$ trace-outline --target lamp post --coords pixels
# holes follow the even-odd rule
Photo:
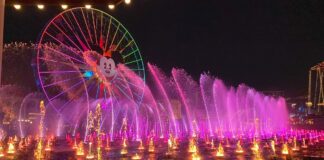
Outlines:
[[[4,32],[3,34],[4,30],[4,22],[5,6],[5,0],[0,0],[0,87],[2,84],[2,65],[3,49],[3,38],[4,36],[3,37]]]

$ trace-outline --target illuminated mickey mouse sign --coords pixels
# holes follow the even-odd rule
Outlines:
[[[103,57],[100,58],[100,65],[98,67],[101,72],[105,77],[110,78],[114,76],[115,74],[116,76],[116,66],[114,60],[111,58],[107,58],[103,56]]]
[[[116,45],[112,45],[108,51],[104,52],[103,50],[103,46],[101,45],[92,45],[90,51],[86,51],[84,54],[85,58],[87,62],[92,68],[93,72],[97,75],[100,80],[112,80],[117,74],[117,64],[123,62],[122,55],[121,57],[120,51],[116,51],[115,46]]]

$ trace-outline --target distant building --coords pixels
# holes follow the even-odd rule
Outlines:
[[[310,112],[312,112],[317,115],[323,115],[324,101],[324,61],[310,68],[309,72],[308,83],[308,93],[306,105],[309,107]]]
[[[269,91],[270,90],[266,91],[262,91],[262,93],[264,93],[266,95],[274,97],[284,97],[284,95],[285,95],[283,90],[273,90]]]

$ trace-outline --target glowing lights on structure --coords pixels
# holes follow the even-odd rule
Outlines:
[[[308,107],[312,107],[313,103],[311,101],[307,101],[309,102],[306,102],[306,106]]]
[[[0,143],[0,158],[4,157],[4,149],[2,145]]]
[[[178,143],[176,138],[172,138],[172,148],[173,150],[177,150],[178,148]]]
[[[115,9],[115,5],[114,4],[110,4],[109,3],[108,8],[111,10]]]
[[[305,137],[304,139],[303,137],[302,142],[302,146],[301,147],[305,149],[309,147],[306,145]]]
[[[37,144],[37,146],[35,150],[34,151],[34,158],[37,159],[43,159],[44,157],[42,139],[40,139]]]
[[[297,142],[296,137],[294,137],[293,142],[293,146],[292,150],[294,151],[298,151],[299,149],[297,145]]]
[[[142,139],[141,141],[140,139],[140,144],[138,148],[140,150],[144,150],[145,148],[143,145]]]
[[[192,156],[192,160],[200,160],[201,158],[198,153],[193,153]]]
[[[45,148],[45,151],[51,151],[52,149],[51,148],[51,144],[50,140],[48,140]]]
[[[46,7],[42,4],[38,4],[37,7],[39,10],[42,10]]]
[[[77,150],[78,148],[78,146],[75,138],[74,143],[74,144],[72,148],[73,150]]]
[[[84,154],[83,142],[80,142],[77,148],[76,155],[79,156],[84,156],[85,152]]]
[[[283,156],[284,155],[288,155],[289,153],[288,149],[288,145],[287,142],[283,144],[282,151]]]
[[[13,140],[15,143],[19,142],[19,138],[15,135]]]
[[[18,4],[12,4],[12,5],[15,10],[19,10],[22,9],[22,5],[17,3]],[[37,9],[42,10],[46,9],[45,8],[45,5],[43,4],[36,4]],[[69,5],[67,4],[60,4],[61,9],[65,10],[69,8]],[[114,10],[116,7],[116,5],[114,4],[108,4],[108,8],[111,10]],[[86,4],[83,6],[87,9],[91,9],[92,7],[93,6],[89,4]],[[125,4],[129,5],[130,3],[131,5],[132,0],[123,0]],[[119,2],[118,5],[120,4]]]
[[[239,153],[243,153],[244,152],[242,147],[240,143],[240,140],[238,141],[236,147],[237,145],[235,152],[241,154]]]
[[[276,144],[274,140],[271,140],[271,144],[269,145],[271,145],[271,149],[274,154],[276,154]]]
[[[155,148],[153,138],[150,138],[148,150],[150,153],[154,153],[155,152]]]
[[[172,154],[171,149],[172,151],[173,144],[171,138],[173,137],[169,137],[168,142],[167,140],[168,144],[168,149],[166,154],[169,155],[171,155]]]
[[[259,151],[259,146],[256,140],[254,138],[253,143],[253,145],[251,149],[253,152],[253,153],[257,154]]]
[[[86,157],[86,159],[91,159],[95,158],[93,153],[92,152],[92,142],[89,143],[89,148],[88,153]]]
[[[23,150],[24,149],[26,144],[24,140],[22,138],[18,144],[18,148],[19,150]]]
[[[75,151],[77,159],[95,159],[100,160],[104,159],[102,149],[99,145],[103,142],[99,142],[95,143],[90,140],[86,150],[83,149],[84,147],[82,142],[80,142]],[[227,155],[231,154],[235,154],[238,156],[243,156],[246,151],[242,146],[250,143],[250,141],[241,139],[237,140],[236,149],[234,145],[230,153],[225,152],[226,148],[226,143],[225,139],[219,140],[219,145],[214,148],[217,150],[209,152],[216,158],[219,159],[226,159]],[[141,139],[139,139],[139,146],[135,152],[129,150],[128,145],[132,148],[135,146],[133,142],[128,142],[127,138],[123,138],[119,149],[122,149],[121,153],[122,157],[135,160],[142,159],[147,156],[147,152],[144,152],[144,145]],[[253,155],[248,154],[247,156],[252,157],[251,159],[259,160],[264,159],[263,155],[267,156],[270,155],[276,157],[275,149],[276,145],[274,139],[267,143],[268,148],[264,150],[268,150],[271,152],[266,151],[264,155],[263,153],[264,149],[262,149],[261,143],[259,139],[254,138],[252,146]],[[56,141],[52,138],[44,139],[37,137],[34,140],[38,139],[36,147],[34,150],[34,159],[44,159],[51,154],[49,152],[54,150],[52,145]],[[277,154],[280,154],[282,157],[293,156],[296,154],[292,151],[296,151],[301,150],[296,137],[289,137],[287,141],[280,141],[280,149],[278,148]],[[0,145],[0,159],[6,156],[11,157],[21,153],[21,151],[25,151],[26,146],[17,148],[17,144],[14,139],[16,138],[9,137],[6,147],[6,154],[1,142]],[[197,160],[204,159],[205,155],[199,153],[198,140],[194,138],[189,138],[189,147],[180,148],[181,152],[184,149],[189,149],[189,157],[193,160]],[[168,138],[167,145],[168,149],[165,155],[169,158],[174,158],[174,155],[178,155],[178,151],[174,152],[172,151],[175,144],[175,138],[171,136]],[[151,136],[150,141],[148,148],[152,147],[154,152],[154,146],[153,142],[156,143]],[[302,144],[306,145],[309,140],[307,135],[302,140]],[[150,157],[155,157],[154,153],[163,153],[161,152],[156,152],[152,153],[152,149],[149,149]],[[19,144],[26,143],[28,138],[21,138]],[[77,139],[74,139],[74,148],[77,143]],[[212,138],[209,145],[213,145],[214,141]],[[317,136],[322,137],[317,134],[313,136],[313,140]],[[234,139],[229,139],[230,141],[234,143]],[[274,155],[270,150],[271,147],[274,152]],[[161,146],[159,143],[159,149]],[[109,138],[108,142],[111,140]],[[95,152],[95,148],[97,149]]]
[[[314,144],[311,137],[309,139],[308,145],[314,145]]]
[[[19,4],[14,4],[13,6],[16,10],[20,10],[21,9],[21,5]]]
[[[97,160],[102,160],[102,154],[101,147],[97,146]]]
[[[274,135],[274,143],[275,145],[279,142],[277,142],[277,137],[278,136]]]
[[[91,5],[87,4],[85,6],[86,9],[91,9],[93,7]]]
[[[11,137],[8,143],[8,148],[7,153],[9,154],[13,154],[17,151],[15,151],[15,147],[13,141],[11,139]]]
[[[134,156],[133,155],[131,159],[134,160],[139,160],[143,158],[136,153]]]
[[[127,148],[127,144],[126,140],[127,142],[126,138],[123,138],[123,142],[122,147],[120,154],[123,155],[129,154],[128,153]]]
[[[216,153],[216,157],[224,157],[224,148],[223,148],[221,143],[220,142]]]
[[[226,143],[225,147],[228,148],[232,146],[230,144],[228,138],[226,138]]]
[[[214,150],[216,149],[214,142],[214,140],[212,138],[211,145],[211,149]]]
[[[191,153],[196,153],[197,151],[197,147],[193,138],[190,138],[189,143],[189,148],[188,152]]]
[[[131,2],[131,0],[124,0],[125,4],[130,4]]]
[[[110,150],[110,143],[109,136],[107,136],[106,141],[105,151],[106,150]]]
[[[63,5],[62,3],[61,8],[64,10],[68,8],[68,5],[64,4]]]

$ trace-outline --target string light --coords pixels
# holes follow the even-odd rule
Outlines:
[[[13,6],[16,10],[20,10],[21,9],[21,5],[19,4],[14,4]]]
[[[45,6],[42,4],[38,4],[37,7],[39,10],[43,10]]]
[[[68,8],[68,5],[64,4],[63,5],[62,3],[61,8],[64,10]]]
[[[15,10],[18,10],[22,9],[22,5],[20,4],[12,4],[12,5]],[[45,8],[45,5],[43,4],[36,4],[37,9],[42,10],[46,9]],[[69,5],[65,4],[62,4],[60,5],[61,9],[65,10],[69,8]],[[116,7],[116,5],[114,4],[108,4],[108,8],[111,10],[114,10]],[[121,0],[118,2],[122,2],[122,1],[126,4],[128,5],[131,4],[132,0]],[[85,6],[83,6],[87,9],[91,9],[92,7],[93,6],[89,4],[85,4]]]
[[[131,0],[124,0],[125,4],[130,4],[131,2]]]
[[[85,6],[86,9],[91,9],[93,7],[91,5],[87,4]]]
[[[115,5],[113,4],[109,4],[108,7],[109,9],[113,10],[115,7]]]

